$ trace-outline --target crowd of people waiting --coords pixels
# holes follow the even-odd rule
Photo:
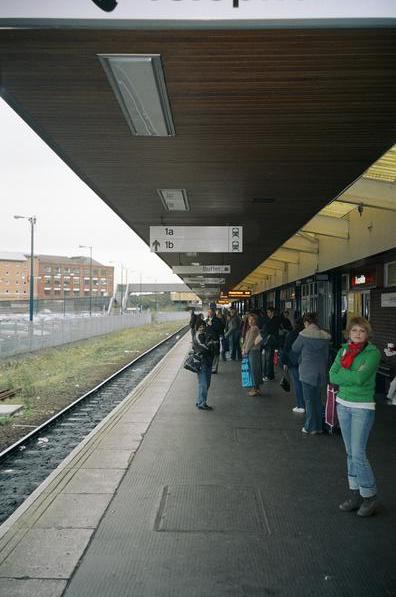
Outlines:
[[[213,410],[206,402],[212,374],[217,374],[220,356],[226,362],[228,353],[233,361],[244,358],[248,360],[251,377],[251,386],[248,390],[248,395],[254,397],[266,395],[260,387],[275,378],[274,367],[275,351],[279,352],[279,366],[292,382],[296,400],[293,413],[306,416],[301,432],[313,436],[324,432],[322,395],[328,381],[336,385],[337,395],[337,414],[347,455],[347,474],[350,493],[340,506],[340,510],[349,512],[356,511],[359,516],[371,516],[378,507],[376,481],[366,454],[367,441],[374,422],[375,406],[375,379],[380,360],[380,352],[370,341],[372,331],[369,322],[360,316],[351,318],[346,328],[346,343],[341,346],[329,371],[329,351],[331,335],[320,327],[315,313],[307,313],[301,318],[296,318],[293,325],[286,310],[279,316],[273,307],[269,307],[264,314],[261,310],[250,311],[241,318],[236,309],[223,310],[210,307],[206,320],[203,315],[192,312],[190,321],[193,349],[201,358],[202,365],[198,373],[198,394],[196,405],[199,410]]]

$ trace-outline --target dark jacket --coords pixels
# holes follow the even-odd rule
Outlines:
[[[235,335],[240,334],[241,328],[241,320],[238,314],[234,314],[229,320],[226,327],[224,335],[227,338],[232,335]]]
[[[193,340],[193,350],[197,353],[201,355],[203,361],[206,365],[211,367],[213,362],[214,354],[214,343],[212,339],[208,335],[205,331],[200,333],[196,333]]]
[[[280,318],[276,316],[271,318],[267,318],[263,327],[260,331],[260,333],[263,339],[261,346],[264,349],[273,350],[277,348],[279,344],[279,334]]]
[[[197,315],[195,313],[191,313],[190,322],[189,324],[191,329],[194,330],[195,328],[196,323],[197,319]]]
[[[215,316],[211,319],[211,323],[209,324],[210,319],[207,319],[207,323],[206,333],[207,335],[215,340],[219,341],[220,336],[223,335],[224,329],[224,325],[222,321],[216,316]]]
[[[299,333],[297,330],[293,329],[287,333],[284,344],[280,354],[280,366],[287,365],[289,368],[298,367],[298,355],[292,350],[292,346],[294,342],[297,338]]]

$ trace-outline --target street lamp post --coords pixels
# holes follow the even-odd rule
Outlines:
[[[91,317],[92,313],[92,246],[80,245],[79,244],[79,248],[88,248],[90,252],[90,264],[89,269],[90,283],[90,287],[89,306],[89,314]]]
[[[29,289],[30,287],[29,300],[29,319],[32,323],[34,312],[34,226],[36,223],[36,216],[29,217],[18,215],[14,215],[14,219],[26,219],[30,222],[31,230],[31,235],[30,268],[30,282]]]

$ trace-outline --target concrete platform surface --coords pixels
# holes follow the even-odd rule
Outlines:
[[[17,523],[27,532],[20,541],[16,531],[4,546],[0,575],[0,594],[9,597],[38,594],[40,585],[32,584],[29,593],[23,592],[29,583],[43,583],[42,597],[231,597],[254,596],[305,597],[390,597],[396,595],[395,478],[396,408],[380,404],[369,447],[369,457],[377,477],[382,505],[378,514],[366,520],[337,510],[347,491],[345,451],[340,435],[307,436],[300,433],[304,418],[291,412],[294,396],[284,393],[276,381],[264,384],[265,396],[250,398],[240,386],[239,363],[220,363],[219,373],[214,376],[209,396],[214,411],[198,411],[195,406],[197,376],[179,368],[189,344],[186,336],[140,393],[140,398],[110,421],[93,445],[69,464],[65,479],[29,520]],[[55,544],[54,552],[60,561],[57,569],[49,546]],[[132,450],[126,465],[122,452]],[[114,468],[107,454],[114,450]]]

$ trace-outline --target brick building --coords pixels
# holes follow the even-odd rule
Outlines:
[[[52,298],[73,298],[88,297],[90,294],[90,272],[91,266],[89,257],[78,256],[69,258],[68,257],[47,255],[38,255],[36,258],[38,262],[37,299]],[[105,266],[92,259],[92,297],[105,297],[112,296],[114,284],[114,267],[110,266]]]
[[[30,261],[23,253],[9,252],[0,252],[0,300],[12,300],[27,299],[29,296]]]
[[[89,297],[91,290],[91,268],[92,270],[92,297],[108,297],[113,295],[114,283],[114,267],[104,265],[94,260],[90,264],[90,258],[82,256],[71,257],[50,255],[35,255],[34,260],[34,299],[61,299]],[[17,253],[0,252],[0,300],[29,299],[30,261],[29,256]]]

